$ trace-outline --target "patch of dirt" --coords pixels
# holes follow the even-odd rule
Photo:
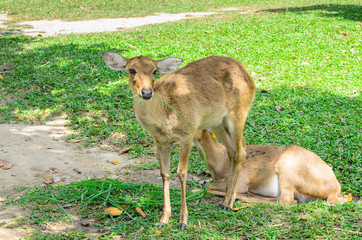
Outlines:
[[[76,149],[77,143],[70,143],[66,141],[66,136],[71,133],[70,129],[64,127],[65,119],[59,119],[47,123],[44,125],[0,124],[0,159],[13,165],[7,170],[0,168],[0,197],[11,195],[18,192],[14,187],[20,185],[26,186],[43,185],[45,179],[50,179],[55,184],[66,184],[74,181],[88,178],[105,177],[115,177],[119,169],[123,168],[135,162],[137,160],[128,158],[126,154],[120,155],[114,152],[104,151],[97,147]],[[113,160],[116,164],[112,163]]]
[[[241,10],[240,14],[248,14],[246,13],[256,12],[250,8],[224,8],[220,9],[216,9],[212,12],[192,12],[172,14],[166,13],[156,13],[151,16],[124,18],[115,18],[79,21],[50,20],[29,21],[18,23],[17,25],[19,29],[6,32],[7,26],[2,23],[11,20],[6,14],[0,14],[0,29],[4,29],[6,34],[23,34],[33,36],[53,36],[65,34],[78,33],[112,32],[121,30],[122,29],[128,29],[151,24],[157,24],[194,18],[199,18],[216,14],[220,12],[237,11]]]

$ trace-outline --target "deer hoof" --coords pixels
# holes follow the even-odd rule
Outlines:
[[[187,227],[187,225],[182,223],[183,224],[179,224],[178,229],[186,229]]]
[[[161,230],[165,224],[166,223],[159,223],[158,228],[157,226],[158,230]]]
[[[224,206],[225,205],[220,204],[218,205],[219,209],[223,209],[227,211],[231,211],[232,209],[232,208]]]

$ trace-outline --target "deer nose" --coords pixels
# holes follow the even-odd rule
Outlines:
[[[141,97],[146,100],[148,100],[152,98],[153,91],[151,90],[153,89],[148,89],[142,88],[141,93]]]

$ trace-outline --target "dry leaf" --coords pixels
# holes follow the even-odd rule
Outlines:
[[[5,199],[4,198],[0,198],[0,203],[3,202],[5,202]]]
[[[142,209],[138,207],[136,207],[136,211],[141,215],[143,215],[141,216],[145,218],[146,216],[146,215]]]
[[[353,199],[353,197],[351,193],[349,194],[348,194],[346,198],[346,202],[351,202]]]
[[[112,160],[111,162],[115,164],[117,164],[121,162],[118,160]]]
[[[308,220],[312,218],[308,216],[303,216],[301,217],[300,217],[297,219],[298,221],[303,220]]]
[[[163,234],[163,232],[159,230],[156,230],[156,234],[159,235]]]
[[[112,170],[112,168],[110,167],[101,167],[101,169],[108,170]]]
[[[239,211],[239,210],[247,208],[249,206],[241,206],[243,207],[233,208],[233,211]]]
[[[0,79],[4,78],[3,77],[0,73]]]
[[[0,160],[0,167],[4,170],[6,170],[10,169],[13,165],[14,164],[6,160]]]
[[[212,138],[214,138],[215,140],[216,136],[213,132],[212,134]]]
[[[129,209],[128,208],[126,205],[122,204],[121,207],[125,210]]]
[[[78,139],[71,139],[67,141],[70,143],[77,143],[81,141]]]
[[[311,64],[307,62],[303,62],[302,61],[301,65],[307,66]]]
[[[343,31],[339,31],[342,36],[346,37],[350,37],[351,36]]]
[[[73,172],[74,171],[79,174],[81,174],[81,170],[77,169],[78,168],[73,168]]]
[[[110,208],[106,208],[104,211],[105,214],[109,214],[113,216],[118,216],[122,214],[123,212],[124,211],[120,209],[115,207],[108,207]]]
[[[210,31],[206,30],[204,32],[208,34],[212,33],[214,31]]]
[[[47,186],[48,185],[54,182],[52,179],[44,179],[43,183],[44,182]]]
[[[129,148],[126,148],[122,150],[121,150],[117,153],[120,155],[125,153],[129,151],[132,147],[127,147]]]

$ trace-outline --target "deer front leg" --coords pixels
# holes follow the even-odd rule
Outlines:
[[[168,224],[171,213],[170,195],[169,193],[170,165],[170,156],[171,146],[157,144],[157,151],[160,164],[160,172],[163,182],[163,189],[164,199],[163,212],[162,216],[160,220],[160,225],[159,225],[161,228],[164,224]]]
[[[189,157],[192,145],[192,140],[189,141],[189,142],[181,144],[180,149],[180,156],[177,173],[178,176],[181,184],[181,211],[180,216],[179,229],[185,229],[187,226],[188,213],[186,199],[186,187],[187,171],[189,159]]]

